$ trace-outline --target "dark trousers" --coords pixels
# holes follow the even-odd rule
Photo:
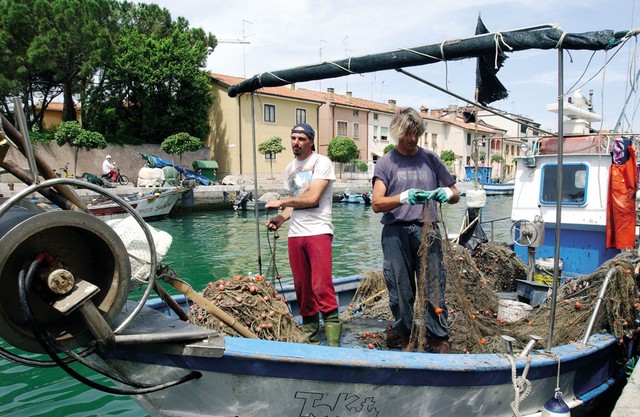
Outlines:
[[[383,272],[389,295],[390,308],[396,320],[393,328],[405,335],[410,335],[413,320],[417,273],[420,266],[418,251],[422,240],[422,226],[415,224],[393,224],[384,226],[381,239],[384,257]],[[428,268],[426,280],[427,288],[421,290],[426,291],[428,300],[425,313],[427,320],[426,328],[431,336],[443,338],[447,337],[449,333],[447,321],[448,311],[444,302],[445,298],[446,273],[444,265],[442,245],[438,226],[434,224],[433,231],[429,236],[430,244],[428,252]],[[443,310],[440,316],[434,312],[437,306]],[[441,300],[440,305],[436,306],[432,304],[433,300]]]

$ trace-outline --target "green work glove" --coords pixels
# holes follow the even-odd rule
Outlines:
[[[430,193],[426,191],[418,189],[413,188],[405,191],[400,194],[400,202],[405,205],[407,204],[411,205],[420,204],[426,204],[430,197]]]
[[[451,197],[453,196],[453,192],[448,188],[444,187],[440,187],[432,192],[431,197],[440,203],[444,203],[448,202]]]

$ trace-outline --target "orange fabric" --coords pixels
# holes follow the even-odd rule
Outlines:
[[[636,211],[636,201],[635,196],[638,183],[638,168],[636,164],[636,153],[632,146],[628,147],[629,157],[626,163],[621,165],[616,164],[612,164],[610,168],[609,183],[609,190],[607,204],[606,233],[606,247],[620,249],[633,249],[635,245]]]

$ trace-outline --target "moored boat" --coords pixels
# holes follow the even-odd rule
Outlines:
[[[461,195],[466,195],[466,192],[472,189],[477,188],[485,190],[486,195],[508,195],[513,194],[515,185],[513,180],[503,181],[502,182],[492,177],[492,167],[488,166],[482,166],[478,167],[470,166],[465,166],[465,173],[466,175],[464,181],[457,182],[456,185]],[[477,185],[476,182],[476,171],[478,172],[477,177]]]
[[[177,187],[175,188],[169,188],[157,189],[150,192],[131,194],[123,198],[145,219],[167,216],[182,196],[183,193],[189,191],[191,187]],[[122,218],[128,214],[125,209],[114,201],[102,199],[88,205],[88,210],[95,216],[104,220],[108,220]]]
[[[358,193],[354,193],[348,188],[339,196],[339,201],[345,203],[351,203],[358,204],[371,205],[371,192]]]

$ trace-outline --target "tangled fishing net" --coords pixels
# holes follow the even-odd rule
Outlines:
[[[253,277],[246,277],[239,275],[231,279],[210,282],[201,294],[214,305],[235,318],[242,325],[249,329],[260,339],[303,343],[307,341],[292,315],[287,304],[268,281],[263,281],[261,276]],[[190,322],[199,326],[208,328],[232,336],[239,336],[239,333],[219,318],[200,305],[195,304],[190,307],[188,314]]]

